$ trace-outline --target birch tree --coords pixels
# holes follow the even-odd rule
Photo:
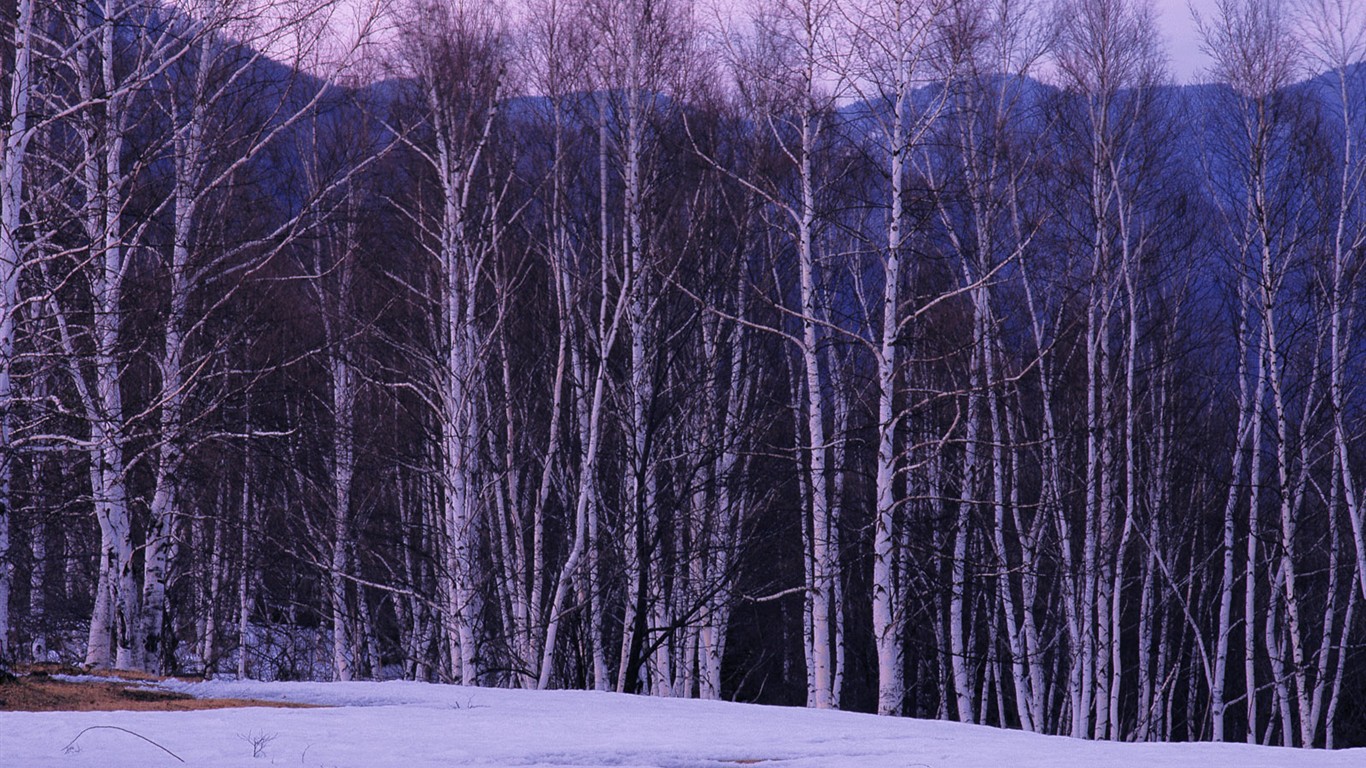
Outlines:
[[[445,562],[449,583],[444,605],[452,674],[464,684],[479,684],[481,674],[480,621],[483,600],[479,550],[483,524],[480,495],[480,417],[477,406],[488,359],[480,331],[484,324],[480,287],[496,245],[489,224],[497,222],[497,187],[488,181],[490,145],[498,118],[506,67],[503,31],[485,11],[462,4],[451,8],[430,4],[417,4],[408,22],[403,63],[413,75],[430,133],[422,144],[412,141],[408,145],[435,178],[434,210],[420,212],[422,228],[429,234],[422,244],[433,260],[435,296],[429,297],[436,314],[434,338],[440,349],[432,363],[436,386],[431,402],[442,430],[441,471],[444,499]]]
[[[1143,162],[1141,143],[1153,125],[1144,111],[1152,111],[1150,94],[1162,76],[1154,23],[1147,7],[1105,2],[1086,2],[1072,7],[1059,55],[1060,68],[1068,86],[1082,103],[1083,135],[1091,144],[1083,174],[1087,188],[1090,276],[1086,327],[1086,507],[1082,552],[1081,637],[1073,637],[1081,673],[1073,672],[1073,736],[1110,738],[1117,728],[1118,670],[1123,570],[1137,512],[1134,373],[1138,360],[1138,304],[1135,275],[1148,239],[1133,185]],[[1124,439],[1109,433],[1107,413],[1116,408],[1111,377],[1110,321],[1124,309],[1127,316],[1125,363]],[[1122,479],[1113,475],[1119,450],[1126,473]],[[1116,306],[1121,290],[1127,298],[1127,306]],[[1123,501],[1114,496],[1120,487],[1126,488]]]
[[[958,503],[950,607],[949,655],[960,712],[972,713],[967,668],[969,651],[959,628],[965,596],[973,506],[990,491],[992,541],[1002,574],[997,586],[1000,613],[1004,615],[1016,712],[1022,727],[1032,729],[1041,725],[1044,690],[1034,605],[1039,591],[1033,548],[1046,515],[1036,513],[1031,521],[1019,508],[1019,482],[1006,464],[1012,442],[1011,368],[1037,368],[1042,386],[1044,446],[1056,448],[1049,438],[1051,423],[1047,345],[1033,305],[1025,261],[1042,223],[1025,198],[1033,163],[1028,125],[1041,108],[1024,84],[1045,51],[1045,39],[1038,29],[1035,8],[1025,3],[991,6],[960,5],[946,15],[946,54],[940,67],[949,73],[945,119],[936,128],[937,146],[922,154],[918,166],[935,193],[937,218],[949,249],[956,257],[957,286],[938,297],[922,298],[928,308],[945,299],[963,296],[972,307],[969,344],[961,499]],[[1003,352],[993,294],[1000,293],[1001,271],[1018,267],[1035,336],[1033,355],[1008,356]],[[1017,529],[1021,567],[1019,604],[1011,581],[1010,546],[1005,537],[1010,523]],[[983,429],[990,433],[989,470],[979,469]],[[1047,505],[1051,475],[1045,468],[1042,501]],[[1070,570],[1065,565],[1061,577],[1066,585]],[[1013,473],[1023,471],[1017,454]]]
[[[799,327],[799,332],[779,331],[792,342],[800,361],[800,382],[793,391],[802,393],[798,442],[802,481],[808,489],[803,525],[806,580],[804,613],[810,620],[805,632],[808,679],[807,706],[825,709],[839,706],[836,673],[835,593],[838,574],[838,529],[834,526],[829,465],[831,445],[826,435],[830,408],[822,338],[825,334],[822,291],[820,197],[827,180],[821,167],[823,151],[828,145],[837,93],[827,88],[826,47],[830,41],[833,7],[829,2],[779,2],[765,8],[752,20],[756,31],[750,48],[732,48],[732,63],[743,108],[759,116],[762,140],[786,165],[790,179],[740,179],[772,206],[793,246],[797,268],[795,305],[783,307]]]
[[[936,37],[939,29],[938,6],[894,1],[861,4],[840,10],[848,33],[849,66],[841,68],[849,89],[866,107],[874,127],[867,138],[883,164],[886,183],[884,222],[886,234],[878,242],[882,289],[878,311],[870,313],[868,326],[877,333],[869,340],[877,371],[877,447],[875,490],[876,505],[873,540],[872,620],[878,659],[878,714],[900,715],[904,697],[903,585],[901,578],[906,566],[898,546],[898,512],[903,504],[896,489],[899,472],[896,436],[898,430],[897,389],[900,376],[897,348],[904,332],[902,255],[916,235],[908,218],[911,159],[943,107],[942,97],[928,97],[928,103],[916,103],[916,90],[931,83],[944,94],[949,84],[935,79],[946,72],[935,61],[943,52]]]
[[[1329,504],[1330,546],[1329,604],[1319,650],[1318,686],[1304,744],[1311,745],[1322,717],[1327,748],[1334,747],[1334,723],[1342,670],[1346,663],[1344,642],[1351,630],[1355,589],[1349,582],[1349,597],[1338,642],[1333,643],[1337,587],[1336,569],[1338,497],[1342,500],[1355,543],[1355,572],[1366,596],[1366,549],[1363,545],[1359,485],[1352,471],[1349,434],[1346,430],[1346,416],[1350,408],[1346,374],[1355,338],[1351,308],[1359,294],[1360,254],[1366,242],[1366,229],[1363,225],[1363,185],[1366,181],[1366,167],[1358,153],[1363,132],[1362,115],[1352,95],[1348,72],[1366,56],[1366,9],[1354,2],[1325,0],[1308,4],[1302,23],[1306,50],[1311,59],[1329,72],[1330,85],[1321,99],[1330,118],[1335,117],[1340,138],[1334,148],[1338,165],[1332,197],[1331,226],[1325,287],[1328,318],[1328,403],[1332,420],[1332,449]],[[1335,644],[1338,655],[1329,693],[1328,662]]]
[[[1215,61],[1215,71],[1231,87],[1236,111],[1232,129],[1237,184],[1231,194],[1229,228],[1238,271],[1245,276],[1239,299],[1246,301],[1248,321],[1240,323],[1239,333],[1255,333],[1258,340],[1243,347],[1252,357],[1255,374],[1251,402],[1248,470],[1251,480],[1244,580],[1244,665],[1247,741],[1258,741],[1257,627],[1262,625],[1258,599],[1259,551],[1265,401],[1271,389],[1276,401],[1275,439],[1280,480],[1278,495],[1288,504],[1288,452],[1284,398],[1278,393],[1283,363],[1275,329],[1277,299],[1283,283],[1287,244],[1293,236],[1293,210],[1286,209],[1278,183],[1284,168],[1281,94],[1296,72],[1298,55],[1284,8],[1278,2],[1221,2],[1215,19],[1201,24],[1206,46]],[[1281,518],[1288,525],[1289,507],[1281,507]]]
[[[12,412],[14,407],[13,361],[17,320],[20,316],[19,284],[25,250],[22,240],[25,157],[34,130],[29,121],[33,92],[36,6],[32,0],[25,0],[14,5],[14,18],[3,25],[5,55],[11,58],[7,74],[0,82],[6,100],[0,115],[5,120],[0,160],[0,455],[0,536],[0,659],[10,659],[11,623],[9,609],[13,572],[10,544],[13,506],[10,477],[14,464]]]

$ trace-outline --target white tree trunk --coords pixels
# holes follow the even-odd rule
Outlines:
[[[1224,507],[1222,548],[1223,566],[1221,581],[1219,614],[1216,641],[1214,680],[1211,681],[1211,709],[1212,739],[1217,742],[1225,741],[1225,695],[1232,616],[1234,585],[1235,514],[1241,494],[1241,487],[1248,436],[1252,428],[1247,377],[1248,327],[1246,294],[1247,290],[1246,278],[1240,281],[1239,318],[1236,341],[1238,350],[1237,376],[1239,392],[1238,397],[1238,424],[1234,448],[1229,490]]]
[[[838,546],[832,526],[827,468],[827,442],[825,430],[826,390],[821,380],[815,257],[813,239],[815,197],[812,164],[814,149],[814,119],[808,116],[802,122],[801,175],[802,204],[798,230],[798,254],[802,308],[802,340],[800,350],[805,380],[806,407],[807,451],[811,488],[811,657],[809,662],[814,675],[814,693],[807,705],[820,709],[831,708],[837,704],[833,699],[834,672],[832,610],[836,574],[835,555]]]
[[[8,108],[10,123],[0,143],[0,217],[0,660],[13,654],[10,645],[12,629],[9,608],[13,569],[10,551],[10,534],[12,522],[11,479],[14,463],[12,444],[13,385],[12,368],[17,320],[19,315],[19,282],[24,250],[19,240],[24,194],[25,157],[31,133],[28,125],[32,85],[34,11],[33,0],[17,0],[12,31],[14,50],[13,68],[9,75]]]
[[[878,662],[878,714],[901,716],[905,696],[903,626],[900,606],[902,590],[898,577],[901,567],[896,533],[897,505],[895,489],[897,462],[895,443],[896,426],[895,402],[898,374],[897,344],[900,327],[901,250],[904,238],[902,220],[904,200],[906,138],[903,123],[907,83],[900,82],[891,138],[890,176],[891,192],[888,207],[888,235],[883,267],[882,324],[877,361],[878,375],[877,447],[875,477],[875,514],[873,547],[872,622]]]
[[[981,393],[987,385],[982,379],[985,348],[985,299],[980,295],[982,288],[973,289],[973,334],[964,436],[964,454],[955,522],[953,529],[952,579],[949,600],[949,666],[952,671],[954,693],[959,722],[976,723],[976,684],[968,665],[969,637],[965,634],[969,600],[968,591],[968,555],[972,530],[972,513],[980,487],[979,455],[981,440]]]

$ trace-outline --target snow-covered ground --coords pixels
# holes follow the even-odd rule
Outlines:
[[[888,768],[1122,768],[1145,766],[1164,768],[1298,768],[1366,766],[1366,750],[1302,751],[1229,744],[1117,744],[1089,742],[949,723],[727,703],[658,699],[593,692],[492,690],[409,683],[268,683],[215,681],[163,685],[195,696],[236,697],[328,704],[328,709],[253,708],[187,712],[0,713],[0,768],[37,768],[41,766],[157,767],[181,765],[175,758],[126,730],[154,741],[193,766],[304,766],[308,768],[453,768],[457,766],[656,766],[678,768],[737,766]],[[69,749],[63,749],[90,726],[117,726],[88,731]]]

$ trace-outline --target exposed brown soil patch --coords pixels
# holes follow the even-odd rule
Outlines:
[[[71,681],[54,679],[51,674],[82,674],[81,670],[50,665],[39,665],[12,678],[0,678],[0,711],[106,711],[121,710],[144,711],[187,711],[245,707],[300,708],[310,706],[292,703],[239,699],[202,699],[175,692],[139,688],[139,684],[160,679],[144,673],[107,673],[119,679],[91,681]]]

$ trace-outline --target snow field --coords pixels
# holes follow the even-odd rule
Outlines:
[[[145,768],[181,765],[175,757],[125,731],[100,728],[83,733],[70,751],[64,749],[83,729],[111,725],[150,739],[194,766],[219,767],[303,766],[307,768],[451,768],[458,766],[648,766],[662,768],[717,768],[752,765],[780,768],[1141,768],[1317,768],[1366,766],[1366,750],[1314,751],[1227,744],[1124,744],[1091,742],[951,723],[838,712],[690,700],[674,700],[593,692],[496,690],[403,682],[365,683],[271,683],[214,681],[198,683],[165,682],[157,687],[208,697],[238,697],[329,705],[326,709],[245,708],[188,712],[104,712],[0,713],[0,768],[78,767]]]

